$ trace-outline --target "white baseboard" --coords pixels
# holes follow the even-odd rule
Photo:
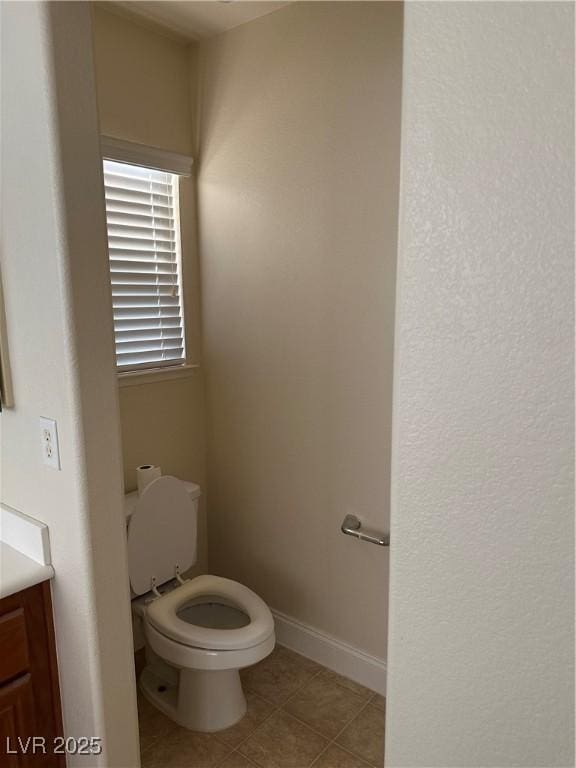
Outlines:
[[[322,632],[308,625],[302,623],[278,611],[272,610],[275,622],[276,636],[279,643],[332,670],[385,696],[386,692],[386,660],[370,655]]]

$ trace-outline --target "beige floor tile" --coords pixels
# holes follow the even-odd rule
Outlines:
[[[386,707],[386,698],[379,694],[374,694],[374,696],[370,703],[380,709],[385,711]]]
[[[328,747],[313,764],[313,768],[367,768],[368,764],[356,756],[350,753],[333,743],[328,746]]]
[[[234,751],[220,764],[219,768],[254,768],[256,765],[238,752]]]
[[[383,711],[377,707],[369,704],[346,728],[335,741],[372,765],[378,767],[382,766],[384,754],[384,728],[385,720]]]
[[[239,747],[239,751],[262,768],[307,768],[327,745],[329,742],[283,711],[280,710],[274,714]]]
[[[152,705],[140,692],[138,695],[138,713],[141,751],[143,752],[159,739],[167,737],[170,733],[178,728],[177,724],[164,715],[161,711]]]
[[[190,732],[178,726],[139,694],[138,701],[142,762],[143,768],[308,768],[313,762],[313,768],[366,768],[367,764],[380,768],[383,762],[385,698],[281,646],[277,646],[273,654],[258,665],[241,672],[247,697],[248,709],[246,716],[236,726],[213,735]],[[335,743],[328,742],[343,728]],[[142,666],[142,653],[136,659],[138,666]],[[276,705],[283,705],[283,710],[273,712]]]
[[[291,714],[328,738],[333,738],[349,723],[355,718],[366,703],[366,699],[354,693],[333,680],[320,675],[315,677],[305,685],[282,707]]]
[[[326,679],[332,680],[342,686],[346,688],[366,700],[373,696],[374,692],[362,685],[331,670],[326,669],[321,672],[321,676]]]
[[[275,650],[271,655],[255,666],[243,670],[241,675],[245,690],[249,690],[270,702],[279,705],[283,703],[302,686],[311,680],[314,675],[321,670],[320,666],[309,660],[281,646],[277,646]]]
[[[274,709],[273,705],[248,690],[246,694],[247,704],[247,712],[243,719],[235,725],[229,728],[214,734],[215,738],[232,748],[237,747],[240,742],[247,738],[271,713]]]
[[[142,768],[216,768],[224,759],[229,751],[228,747],[209,734],[197,733],[178,727],[175,731],[170,732],[167,738],[158,739],[146,750],[142,754]]]

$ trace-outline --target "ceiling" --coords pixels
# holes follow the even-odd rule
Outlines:
[[[226,2],[219,0],[206,0],[198,2],[187,0],[174,1],[170,0],[117,0],[106,4],[125,15],[135,16],[151,24],[158,25],[179,37],[191,40],[197,40],[209,37],[233,28],[279,9],[289,2],[274,2],[266,0],[253,1],[247,0],[230,0]]]

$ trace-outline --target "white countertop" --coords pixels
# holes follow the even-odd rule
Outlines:
[[[43,523],[3,503],[0,503],[0,599],[52,578],[55,574],[51,563],[50,544],[48,527]]]
[[[52,565],[41,564],[21,553],[7,544],[0,542],[0,599],[52,578],[55,574]]]

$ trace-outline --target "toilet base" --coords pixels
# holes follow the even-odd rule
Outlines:
[[[213,732],[222,730],[235,724],[245,715],[247,706],[238,670],[197,670],[183,669],[177,670],[164,663],[152,663],[145,668],[140,677],[140,688],[147,699],[171,719],[186,729],[203,732]]]

